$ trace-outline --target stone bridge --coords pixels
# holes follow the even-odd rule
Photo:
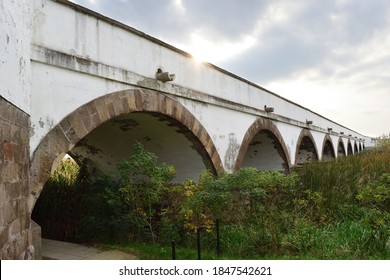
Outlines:
[[[365,136],[216,66],[195,61],[189,54],[135,29],[70,2],[62,0],[23,0],[14,2],[0,0],[0,40],[6,47],[1,50],[0,99],[0,145],[1,237],[0,246],[1,258],[31,259],[40,257],[40,228],[31,221],[31,213],[42,189],[56,163],[68,152],[77,160],[87,160],[91,167],[104,170],[113,169],[117,162],[129,155],[133,144],[137,141],[143,143],[147,149],[157,154],[160,160],[175,166],[178,180],[196,179],[201,170],[210,169],[216,174],[232,172],[244,166],[251,166],[266,170],[277,170],[287,172],[293,167],[314,160],[331,160],[358,153],[371,145],[371,138]]]

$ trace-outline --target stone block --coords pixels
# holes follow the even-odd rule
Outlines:
[[[42,255],[41,234],[41,228],[36,222],[32,221],[31,222],[31,236],[32,242],[31,242],[34,248],[34,259],[38,260],[41,259],[42,259]]]
[[[15,125],[11,125],[10,131],[10,135],[12,142],[17,143],[21,143],[22,141],[21,142],[21,137],[20,133],[21,129],[19,126]]]
[[[72,114],[71,114],[66,118],[69,123],[70,123],[70,127],[68,128],[67,134],[68,136],[68,132],[72,132],[72,129],[77,136],[78,137],[74,137],[73,135],[73,139],[69,139],[74,143],[76,143],[80,140],[91,131],[88,131],[84,124],[82,120],[82,116],[79,111],[77,111]]]
[[[8,243],[9,240],[8,239],[9,234],[8,233],[9,227],[4,225],[0,227],[0,243],[3,247],[4,249],[4,245]]]
[[[13,183],[5,183],[5,188],[7,196],[7,201],[14,201],[12,200],[20,199],[21,195],[21,183],[19,182],[15,182]]]
[[[96,109],[102,122],[108,121],[110,117],[109,118],[109,114],[107,110],[106,105],[104,101],[104,98],[99,98],[95,100],[94,99],[95,107]]]
[[[125,111],[123,107],[123,105],[119,97],[120,96],[112,95],[114,96],[110,97],[114,106],[115,114],[115,116],[118,116],[125,113]]]
[[[4,219],[3,210],[4,206],[1,206],[0,209],[0,227],[6,226],[6,223]]]
[[[103,121],[101,119],[98,111],[96,106],[94,102],[91,102],[84,106],[89,115],[89,119],[91,120],[91,126],[92,124],[91,130],[95,128],[100,125]]]
[[[78,110],[77,111],[80,117],[81,122],[83,123],[85,128],[86,128],[87,132],[88,133],[94,129],[93,121],[91,119],[89,113],[86,108],[82,108]]]
[[[131,112],[130,106],[129,104],[128,97],[126,96],[121,96],[120,99],[120,101],[122,105],[124,112],[125,113]]]
[[[130,92],[132,93],[129,92],[127,96],[127,100],[129,105],[129,111],[132,112],[137,110],[136,104],[135,101],[134,93]]]
[[[3,160],[6,161],[13,161],[14,159],[14,144],[12,142],[4,141],[2,145],[3,147]]]
[[[0,140],[3,141],[9,141],[11,140],[10,137],[11,124],[10,123],[3,120],[0,120]]]
[[[18,180],[19,180],[19,167],[17,163],[10,161],[6,161],[0,164],[0,178],[2,182],[14,182]]]
[[[11,115],[11,107],[9,103],[3,98],[0,95],[0,119],[7,120],[11,120],[10,113]]]
[[[0,165],[4,160],[4,149],[2,144],[1,143],[0,141]]]
[[[8,225],[14,221],[18,216],[18,205],[16,201],[12,201],[14,202],[10,202],[3,206],[3,221],[4,225]]]
[[[29,219],[30,214],[31,214],[29,210],[27,198],[25,200],[24,198],[19,200],[19,215],[23,216],[26,215]],[[29,225],[26,226],[28,227]],[[25,228],[26,228],[26,227],[22,227]]]
[[[20,164],[21,174],[21,180],[22,180],[28,184],[29,176],[29,171],[30,173],[29,167],[30,167],[29,163],[22,163]],[[23,162],[25,162],[24,160]]]
[[[21,116],[21,120],[19,124],[23,129],[24,127],[23,131],[26,131],[28,133],[30,126],[30,117],[26,114],[23,113]]]
[[[42,149],[37,149],[37,150],[34,154],[33,162],[30,169],[30,173],[33,178],[39,182],[46,182],[50,175],[51,169],[52,169],[52,165],[56,157],[55,155],[51,155],[47,153]]]
[[[18,144],[22,146],[29,147],[29,142],[30,138],[28,137],[30,137],[29,128],[25,128],[27,129],[21,129],[20,132],[20,136],[19,138],[20,142]]]
[[[7,194],[6,196],[5,183],[5,182],[0,181],[0,207],[2,207],[6,202],[7,201],[6,198]],[[1,164],[0,166],[1,168]]]
[[[19,238],[18,237],[21,233],[21,223],[20,219],[16,219],[11,223],[10,228],[10,232],[11,236],[15,239]]]
[[[134,90],[134,94],[135,110],[138,111],[142,111],[144,106],[143,105],[143,99],[142,92],[139,90],[135,91]]]
[[[28,212],[25,212],[21,214],[19,219],[20,221],[20,225],[21,229],[23,232],[28,230],[30,227],[31,221],[30,216]],[[19,211],[22,212],[22,210]]]
[[[54,140],[52,141],[56,144],[57,148],[55,151],[50,151],[50,153],[60,154],[64,152],[68,152],[70,148],[70,141],[66,136],[60,126],[57,125],[57,126],[52,129],[50,133],[50,138]]]
[[[116,117],[116,113],[115,110],[114,105],[111,101],[107,101],[109,102],[106,102],[106,107],[110,117],[110,119]]]

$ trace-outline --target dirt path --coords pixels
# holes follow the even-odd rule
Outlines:
[[[125,252],[118,250],[106,250],[94,247],[71,243],[53,240],[46,239],[42,239],[42,259],[59,260],[135,260],[139,258],[136,255]]]

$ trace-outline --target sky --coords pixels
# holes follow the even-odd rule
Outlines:
[[[338,123],[365,135],[373,137],[390,134],[390,0],[197,0],[72,0],[74,2],[139,30],[193,55],[195,59],[211,63],[241,77],[259,85]]]

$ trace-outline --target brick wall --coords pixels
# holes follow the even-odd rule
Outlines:
[[[0,259],[34,259],[34,253],[33,238],[31,226],[30,216],[27,203],[29,191],[29,126],[30,116],[0,96]]]

